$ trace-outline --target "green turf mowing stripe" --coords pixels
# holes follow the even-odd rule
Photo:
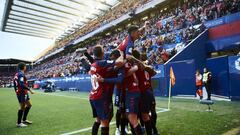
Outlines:
[[[92,127],[88,127],[83,129],[82,129],[70,132],[61,134],[59,135],[71,135],[80,133],[84,132],[89,131],[93,128]],[[156,107],[156,109],[160,110],[155,113],[160,113],[170,111],[169,109]],[[112,125],[116,123],[115,121],[113,122],[111,122],[110,125]]]
[[[69,96],[60,94],[50,93],[52,94],[48,93],[38,92],[37,93],[45,95],[54,96],[64,97],[69,98],[81,99],[86,100],[90,100],[88,98],[84,98],[75,96]]]

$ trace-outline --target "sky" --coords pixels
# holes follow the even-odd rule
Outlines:
[[[54,43],[54,40],[48,39],[40,38],[29,36],[22,35],[10,33],[0,31],[0,59],[14,58],[17,59],[28,60],[32,61],[43,51]],[[2,20],[5,4],[5,0],[0,0],[0,28],[1,26]]]

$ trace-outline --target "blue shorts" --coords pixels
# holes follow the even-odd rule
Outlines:
[[[20,104],[21,103],[25,103],[26,101],[30,100],[29,94],[20,94],[18,95],[17,93],[17,98]]]
[[[138,114],[139,110],[140,94],[140,92],[130,92],[126,91],[125,107],[126,113],[133,113]]]
[[[152,90],[149,89],[145,91],[146,92],[141,93],[140,108],[141,113],[149,113],[154,103],[155,105],[155,100]]]
[[[90,102],[92,110],[93,116],[94,118],[98,117],[101,120],[106,120],[110,118],[113,112],[113,104],[108,100],[100,99],[98,100],[90,100]]]
[[[114,105],[117,107],[121,106],[120,105],[120,97],[121,91],[119,90],[115,90],[115,100]]]

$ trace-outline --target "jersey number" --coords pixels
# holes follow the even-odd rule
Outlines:
[[[92,76],[91,74],[91,82],[93,90],[97,90],[99,86],[99,83],[95,80],[97,79],[97,75],[93,74]]]
[[[150,78],[149,74],[146,70],[145,72],[145,77],[148,81]]]

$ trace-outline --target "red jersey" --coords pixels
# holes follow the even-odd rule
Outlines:
[[[109,70],[110,70],[114,67],[115,63],[115,61],[105,60],[96,60],[91,66],[89,73],[91,75],[91,79],[92,89],[89,96],[90,100],[95,100],[103,98],[103,94],[109,94],[107,93],[109,89],[109,84],[107,83],[103,83],[95,81],[95,79],[99,76],[105,78],[109,76]]]
[[[141,92],[144,92],[149,89],[152,89],[151,82],[151,78],[153,75],[148,73],[147,71],[140,69],[136,72],[136,73],[139,83],[139,87]]]
[[[109,91],[109,96],[112,97],[114,89],[115,83],[108,83],[108,91],[109,89],[108,93]],[[113,78],[117,76],[118,75],[118,71],[113,70],[108,73],[108,75],[109,73],[108,78]]]
[[[124,42],[120,43],[120,45],[116,48],[118,49],[123,52],[125,53],[123,54],[130,54],[131,56],[132,52],[132,51],[134,47],[134,43],[131,37],[130,36],[129,34],[123,41]]]
[[[140,92],[139,87],[139,83],[137,77],[135,73],[132,74],[132,75],[125,78],[123,83],[123,87],[130,92]],[[125,66],[125,72],[127,75],[128,71],[132,68],[132,66],[130,63],[126,63]]]
[[[28,88],[29,90],[28,86],[27,79],[25,75],[20,70],[19,72],[15,74],[13,81],[14,83],[14,87],[16,94],[20,95],[21,94],[27,94],[28,92]]]

